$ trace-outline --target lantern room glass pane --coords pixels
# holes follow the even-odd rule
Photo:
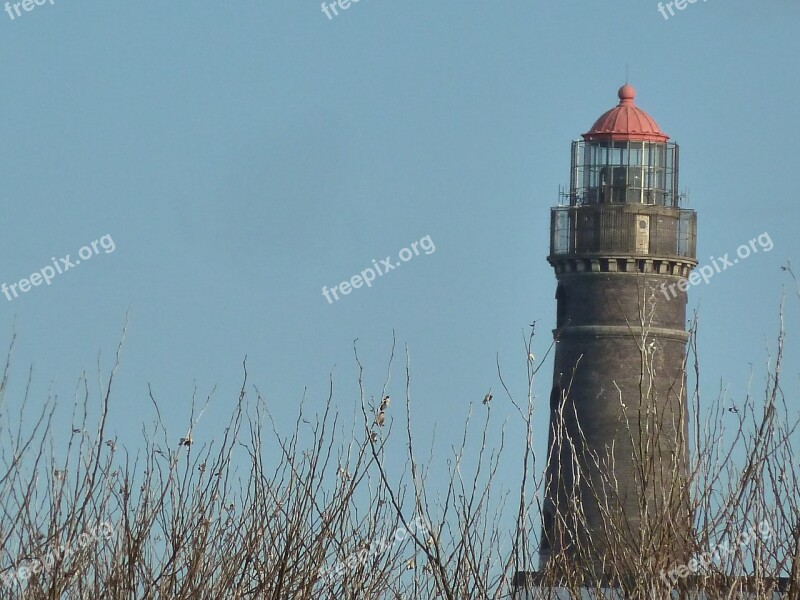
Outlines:
[[[613,156],[614,160],[613,164],[621,166],[628,164],[627,155],[627,143],[623,142],[615,142],[613,152],[614,152]]]
[[[629,149],[629,157],[628,164],[631,166],[638,166],[643,164],[642,160],[643,156],[643,143],[631,143]]]

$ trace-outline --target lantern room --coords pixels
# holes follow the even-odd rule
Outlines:
[[[556,265],[562,265],[560,261],[564,256],[603,257],[596,267],[601,271],[611,269],[615,261],[627,261],[629,256],[695,259],[696,213],[680,206],[682,199],[678,191],[679,149],[648,114],[634,105],[635,89],[627,83],[618,90],[619,104],[602,115],[582,138],[572,144],[570,180],[569,191],[562,192],[560,205],[551,209],[551,237],[550,256]],[[644,272],[649,268],[646,260],[634,266]],[[616,271],[624,268],[617,264]]]
[[[635,106],[635,89],[627,83],[618,90],[619,104],[602,115],[580,141],[573,142],[569,205],[598,204],[639,204],[678,207],[678,173],[679,151],[677,144],[668,142],[669,136],[663,133],[657,124],[647,113]]]

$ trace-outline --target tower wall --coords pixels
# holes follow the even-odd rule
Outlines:
[[[617,536],[630,548],[668,546],[678,559],[686,554],[680,549],[692,526],[685,490],[688,451],[688,415],[685,384],[686,328],[686,295],[676,284],[695,266],[694,256],[679,256],[679,210],[644,206],[599,206],[573,208],[571,248],[548,257],[557,274],[557,326],[554,332],[556,344],[548,442],[548,459],[540,565],[543,569],[553,557],[571,560],[582,553],[599,570],[607,569],[606,539]],[[635,252],[637,219],[645,214],[651,223],[661,223],[660,235],[650,226],[645,251]],[[667,528],[662,522],[664,513],[675,519]],[[622,222],[625,226],[606,228],[601,225]]]

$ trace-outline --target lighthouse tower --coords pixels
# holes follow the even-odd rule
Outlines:
[[[626,83],[618,92],[619,104],[601,116],[581,140],[572,143],[570,186],[561,205],[551,208],[550,262],[557,278],[554,375],[549,408],[548,457],[540,555],[540,570],[551,564],[587,564],[596,571],[607,572],[634,568],[626,560],[644,548],[679,556],[692,528],[686,487],[688,455],[685,375],[687,278],[696,264],[696,212],[681,207],[678,191],[679,149],[649,115],[635,105],[635,89]]]

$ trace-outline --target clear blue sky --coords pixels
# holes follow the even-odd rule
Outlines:
[[[379,394],[393,331],[410,348],[416,416],[422,430],[438,422],[444,446],[459,439],[454,427],[492,386],[497,420],[516,418],[498,385],[495,363],[498,354],[518,392],[524,391],[523,335],[529,322],[538,320],[537,354],[544,354],[555,318],[554,276],[547,262],[549,213],[568,177],[570,144],[614,103],[628,65],[639,103],[682,148],[682,183],[699,215],[699,257],[720,256],[766,231],[775,245],[690,291],[692,306],[700,309],[704,390],[711,395],[722,381],[741,398],[752,362],[759,376],[776,332],[781,286],[789,281],[779,265],[800,260],[796,190],[800,38],[800,5],[790,0],[696,2],[666,21],[651,0],[604,2],[457,2],[450,0],[362,0],[330,21],[315,0],[112,2],[55,0],[13,19],[0,11],[0,156],[2,219],[0,282],[11,284],[108,233],[117,246],[13,300],[0,296],[2,340],[16,327],[15,386],[33,364],[35,398],[52,389],[68,405],[80,372],[96,373],[98,352],[107,370],[128,310],[130,325],[109,426],[130,447],[140,443],[140,424],[153,418],[146,385],[151,384],[175,439],[184,433],[193,388],[204,394],[217,384],[216,398],[194,435],[199,442],[216,437],[235,400],[245,354],[253,381],[267,395],[280,420],[287,424],[307,386],[310,407],[322,406],[333,370],[337,404],[349,414],[357,397],[352,342],[358,337],[370,393]],[[428,234],[437,248],[330,305],[321,292]],[[798,299],[788,302],[789,356],[785,390],[797,394]],[[546,364],[535,391],[547,399],[552,373]],[[391,395],[402,396],[402,359],[392,375]]]

